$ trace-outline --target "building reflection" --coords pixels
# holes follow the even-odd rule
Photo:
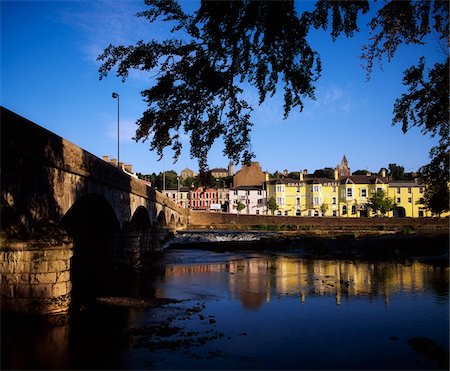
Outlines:
[[[448,267],[434,266],[419,262],[406,263],[384,262],[371,263],[367,262],[362,262],[300,259],[296,257],[273,256],[271,257],[257,257],[217,264],[172,265],[166,268],[166,277],[175,277],[180,278],[187,275],[193,275],[208,272],[222,272],[230,293],[233,297],[241,301],[242,305],[248,309],[258,309],[265,303],[269,303],[274,296],[298,296],[302,303],[308,302],[308,298],[327,295],[334,296],[337,305],[347,298],[354,296],[361,296],[372,300],[377,297],[383,297],[386,305],[389,305],[391,295],[400,292],[419,293],[429,289],[426,285],[439,287],[448,286]],[[448,296],[448,291],[438,294]]]

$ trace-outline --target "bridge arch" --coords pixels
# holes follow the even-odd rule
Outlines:
[[[164,210],[161,210],[158,215],[157,220],[157,226],[161,228],[163,228],[167,226],[166,217]]]
[[[175,227],[176,223],[175,221],[175,217],[173,213],[171,213],[170,218],[169,224],[171,227]]]
[[[117,237],[121,230],[119,221],[114,210],[108,201],[102,196],[98,194],[88,194],[79,198],[69,209],[63,217],[61,223],[63,227],[73,239],[74,245],[74,253],[71,262],[72,300],[75,307],[84,304],[94,299],[102,289],[108,285],[110,275],[109,273],[114,263],[114,250]]]
[[[131,229],[138,230],[147,230],[151,229],[152,225],[148,211],[144,206],[139,206],[134,213],[130,221],[130,225]]]

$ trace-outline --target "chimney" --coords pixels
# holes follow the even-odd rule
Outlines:
[[[299,173],[300,175],[299,176],[299,180],[302,181],[304,180],[303,172],[300,171]]]
[[[119,162],[119,168],[122,169],[123,169],[124,162],[123,164],[123,162]]]
[[[381,177],[386,177],[386,170],[387,169],[383,168],[381,170]]]
[[[339,175],[338,170],[336,167],[334,170],[334,179],[337,180],[339,179]]]
[[[103,159],[105,162],[109,162],[109,156],[108,155],[104,155],[103,158]]]
[[[132,165],[130,164],[125,164],[124,167],[125,171],[130,172],[128,173],[132,173]]]
[[[117,159],[113,158],[108,162],[111,164],[115,166],[117,166]]]
[[[308,170],[306,169],[303,170],[303,175],[307,175],[308,174]]]

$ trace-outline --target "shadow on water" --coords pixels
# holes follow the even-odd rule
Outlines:
[[[418,262],[361,262],[342,260],[303,259],[294,253],[271,254],[250,252],[217,253],[201,251],[171,250],[164,253],[152,272],[117,272],[108,276],[109,285],[96,291],[95,295],[110,295],[111,301],[90,301],[87,305],[74,308],[68,316],[55,316],[38,319],[26,316],[2,316],[2,340],[3,368],[30,369],[216,369],[416,369],[442,368],[442,358],[448,345],[448,296],[439,287],[448,283],[448,267]],[[435,281],[441,281],[435,290]]]

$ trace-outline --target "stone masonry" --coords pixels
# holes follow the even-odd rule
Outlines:
[[[0,253],[0,283],[1,303],[2,309],[40,314],[51,314],[67,311],[70,303],[70,294],[72,286],[70,278],[70,262],[73,252],[71,243],[52,246],[42,250],[42,241],[14,242],[3,241]]]

